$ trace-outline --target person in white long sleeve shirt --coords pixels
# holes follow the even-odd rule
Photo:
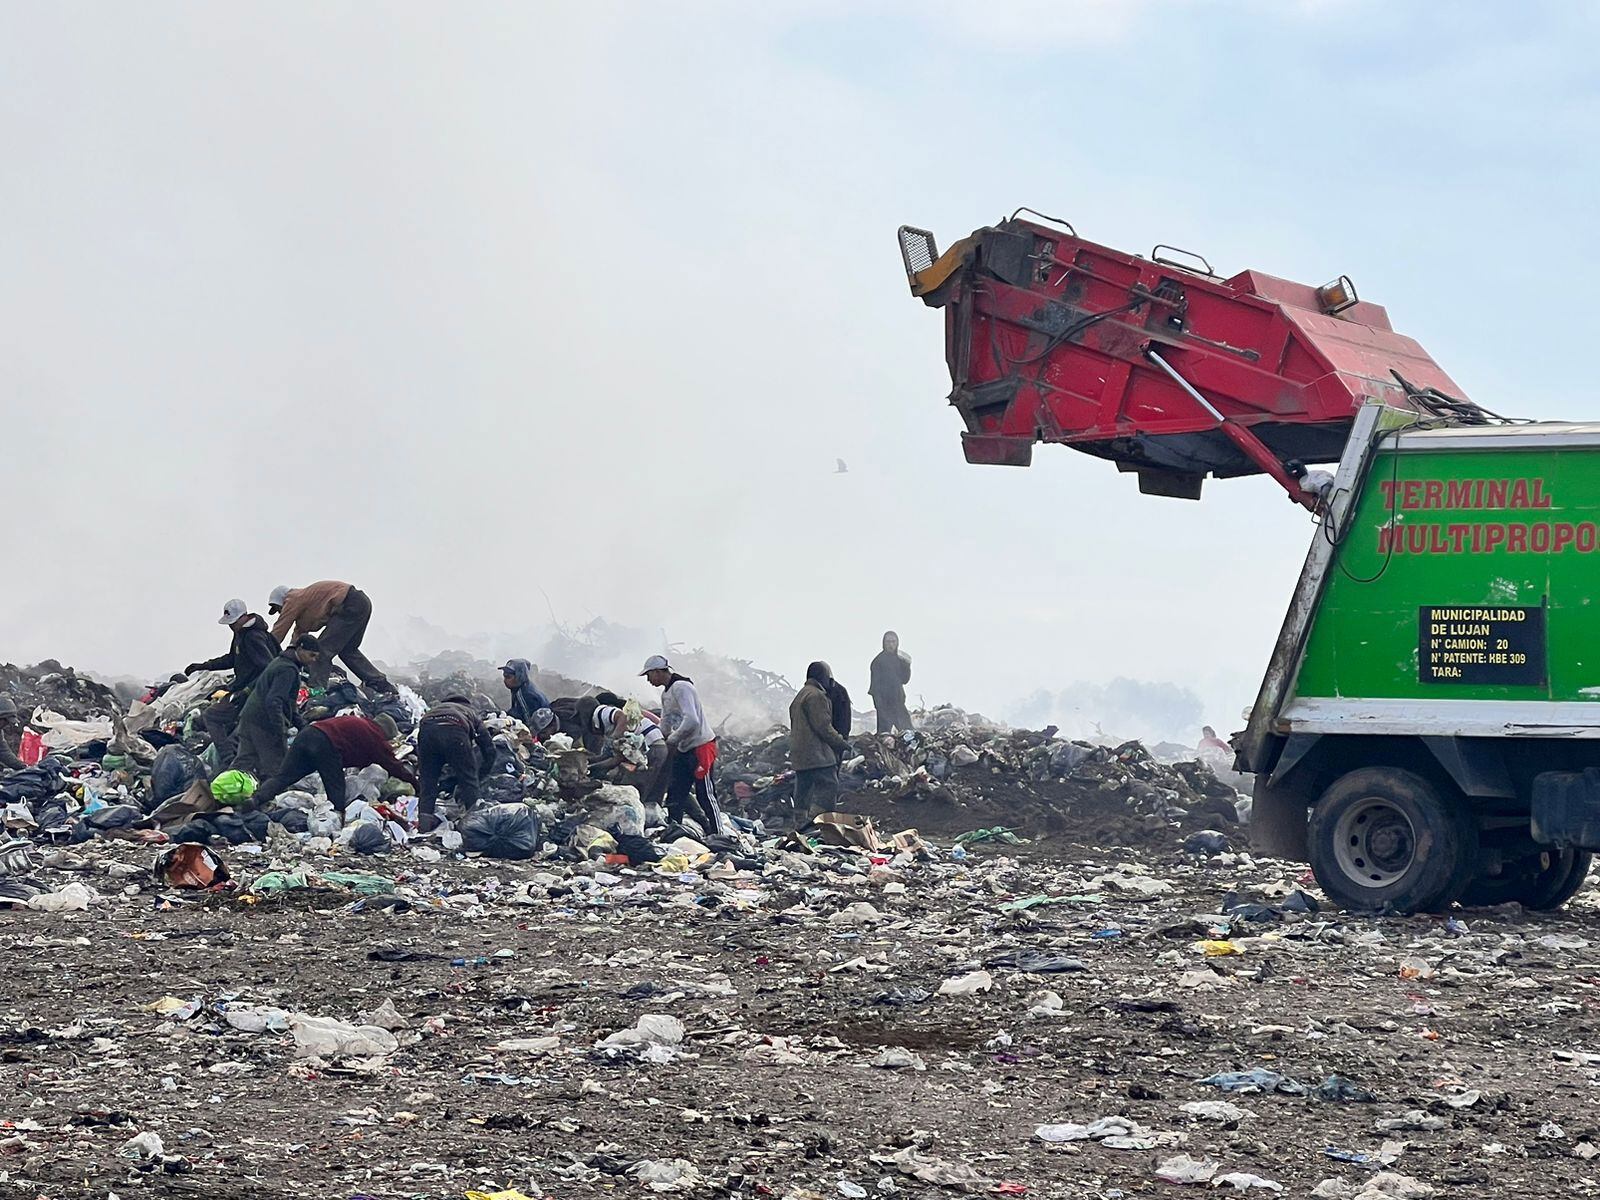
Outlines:
[[[641,673],[652,685],[662,688],[661,723],[668,750],[666,800],[668,818],[673,821],[682,821],[691,794],[698,810],[696,817],[707,834],[723,833],[721,814],[715,797],[713,771],[717,756],[717,743],[692,680],[675,672],[664,656],[653,656],[647,660]]]

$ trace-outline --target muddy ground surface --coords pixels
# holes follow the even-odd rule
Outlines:
[[[1590,947],[1598,896],[1588,891],[1561,915],[1498,910],[1380,921],[1324,911],[1250,923],[1222,915],[1231,892],[1276,905],[1305,881],[1299,865],[1180,854],[1178,840],[1094,849],[1053,834],[1024,846],[974,845],[967,863],[951,862],[946,832],[923,823],[936,859],[876,872],[854,852],[775,860],[770,873],[669,876],[569,864],[415,860],[407,849],[375,859],[309,862],[386,874],[407,903],[391,908],[335,888],[294,890],[272,898],[174,893],[111,871],[149,864],[152,848],[105,841],[57,852],[32,878],[52,885],[86,882],[106,898],[85,912],[4,914],[7,972],[0,1008],[0,1195],[31,1197],[461,1197],[473,1189],[553,1196],[648,1194],[640,1173],[687,1194],[870,1196],[967,1191],[1081,1197],[1197,1193],[1157,1178],[1157,1165],[1182,1154],[1307,1195],[1334,1177],[1358,1190],[1386,1170],[1447,1196],[1543,1197],[1596,1191],[1600,1137],[1600,939]],[[358,1021],[388,999],[403,1020],[393,1053],[349,1059],[304,1058],[290,1033],[237,1031],[223,1017],[231,1003]],[[1315,1087],[1334,1074],[1373,1100],[1221,1092],[1200,1079],[1257,1067]],[[595,1044],[652,1013],[681,1020],[683,1042],[610,1057]],[[1037,1128],[1116,1115],[1138,1122],[1128,1149],[1094,1139],[1049,1143]],[[1032,973],[994,960],[1030,950],[1083,968]],[[1240,1112],[1221,1121],[1181,1109],[1195,1101],[1230,1101]],[[982,969],[993,986],[968,996],[938,990]],[[234,875],[247,884],[272,858],[232,854]]]

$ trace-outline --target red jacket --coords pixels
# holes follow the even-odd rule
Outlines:
[[[416,787],[420,784],[410,769],[395,757],[391,744],[380,726],[370,719],[363,716],[352,715],[328,718],[314,722],[311,726],[326,735],[339,754],[344,767],[358,769],[373,765],[381,765],[390,775]]]

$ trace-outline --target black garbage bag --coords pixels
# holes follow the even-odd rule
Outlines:
[[[164,831],[172,843],[190,843],[208,846],[217,832],[208,821],[196,819]]]
[[[201,819],[208,821],[216,832],[233,845],[240,845],[256,841],[264,841],[264,827],[259,835],[252,826],[251,817],[258,817],[260,825],[264,826],[266,822],[263,814],[252,814],[245,816],[231,812],[224,811],[204,815]]]
[[[662,848],[645,836],[623,834],[616,836],[618,852],[627,855],[630,865],[636,866],[659,861],[663,853]]]
[[[103,807],[83,817],[84,824],[94,830],[106,830],[127,828],[144,818],[144,813],[139,806],[132,804],[117,804]]]
[[[305,811],[284,805],[285,806],[269,806],[262,814],[269,820],[280,825],[289,832],[296,834],[308,832],[308,815]]]
[[[498,804],[477,807],[462,819],[459,828],[465,850],[503,859],[523,859],[531,857],[540,846],[540,828],[537,813],[524,804]]]
[[[389,843],[383,829],[378,823],[371,821],[363,821],[358,823],[347,844],[353,852],[364,855],[373,855],[383,853],[387,850]],[[468,840],[463,833],[464,842]]]
[[[171,797],[184,793],[196,781],[206,778],[206,769],[200,759],[181,744],[170,744],[157,751],[151,769],[149,799],[146,806],[147,813]]]

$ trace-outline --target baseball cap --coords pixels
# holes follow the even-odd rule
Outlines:
[[[272,590],[269,596],[269,606],[281,607],[285,600],[290,590],[286,585],[280,585]]]
[[[227,601],[223,608],[222,615],[218,623],[225,625],[231,625],[247,614],[248,606],[244,600],[235,598]]]
[[[640,673],[641,677],[647,675],[654,670],[670,670],[670,665],[666,657],[659,655],[653,655],[646,660]]]
[[[548,707],[538,709],[533,715],[532,724],[535,732],[543,732],[553,727],[557,722],[556,714]]]

